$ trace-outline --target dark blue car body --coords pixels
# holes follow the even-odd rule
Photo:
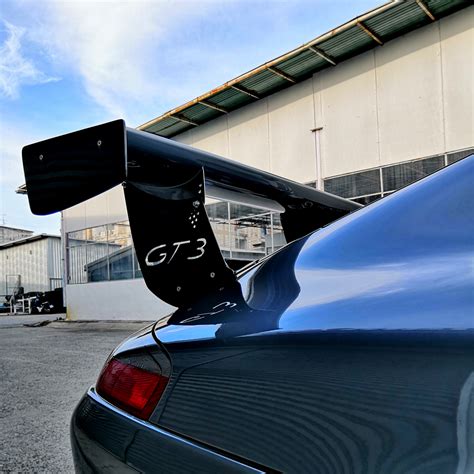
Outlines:
[[[160,472],[169,473],[208,472],[375,473],[474,473],[474,155],[291,243],[273,255],[243,270],[236,285],[208,294],[131,337],[115,350],[114,356],[153,347],[168,356],[172,372],[165,391],[149,419],[142,421],[103,399],[92,387],[72,415],[71,436],[76,468],[79,472]]]

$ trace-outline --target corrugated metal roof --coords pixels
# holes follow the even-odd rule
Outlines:
[[[25,244],[44,239],[61,239],[61,236],[43,233],[41,234],[31,236],[0,244],[0,250]]]
[[[11,227],[12,226],[0,225],[0,229],[6,229],[11,230],[24,232],[33,233],[33,231],[27,229]]]
[[[317,54],[310,50],[305,50],[300,53],[284,61],[279,65],[280,69],[286,72],[295,78],[306,78],[308,74],[308,71],[317,71],[327,66],[328,62]]]
[[[169,138],[214,119],[226,113],[237,109],[305,79],[324,68],[333,67],[340,62],[380,45],[392,39],[437,20],[472,4],[469,0],[394,0],[355,18],[344,24],[279,57],[264,64],[202,95],[197,98],[162,115],[138,127],[139,129]]]
[[[325,41],[320,42],[318,45],[319,49],[333,57],[337,63],[343,60],[373,48],[377,43],[364,31],[359,26],[355,25],[337,34]]]

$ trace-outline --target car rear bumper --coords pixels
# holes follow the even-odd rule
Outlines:
[[[171,473],[222,473],[259,473],[264,471],[223,455],[197,443],[182,438],[174,434],[129,415],[121,410],[116,408],[100,397],[92,388],[82,399],[73,414],[71,422],[71,442],[76,472],[83,473],[101,472],[108,473],[160,472]]]

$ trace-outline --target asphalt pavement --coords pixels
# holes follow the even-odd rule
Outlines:
[[[44,472],[65,473],[74,472],[69,440],[69,422],[72,411],[81,397],[95,381],[106,358],[118,343],[147,323],[77,323],[57,322],[43,326],[27,327],[23,324],[37,324],[47,319],[55,319],[56,315],[48,317],[42,316],[0,316],[0,473]]]

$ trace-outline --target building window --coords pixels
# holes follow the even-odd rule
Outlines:
[[[207,214],[224,258],[234,267],[238,267],[240,262],[244,265],[250,261],[260,258],[275,251],[286,243],[284,237],[279,215],[256,207],[234,203],[220,201],[206,205]]]
[[[324,181],[324,191],[367,205],[372,202],[437,171],[445,166],[468,156],[474,153],[474,148],[444,154],[411,161],[360,172],[345,175],[326,179]]]
[[[326,180],[324,185],[325,191],[347,198],[352,198],[356,196],[360,196],[371,195],[381,193],[381,186],[380,177],[378,169],[376,169],[343,176]]]
[[[107,226],[108,230],[108,234],[109,252],[108,256],[109,276],[110,280],[130,279],[135,277],[134,272],[134,254],[129,223],[124,223],[110,224]]]
[[[444,155],[441,155],[407,163],[403,163],[382,168],[383,187],[384,191],[394,191],[410,184],[426,176],[427,176],[444,167]]]
[[[447,164],[449,164],[453,163],[473,154],[474,154],[474,148],[470,149],[448,153],[447,156]]]
[[[94,227],[67,234],[68,274],[68,283],[72,284],[134,278],[140,276],[138,272],[131,239],[130,227],[128,222],[117,223]]]
[[[119,222],[68,233],[66,237],[67,253],[68,283],[73,284],[138,278],[142,277],[132,240],[129,222]],[[206,205],[207,212],[223,256],[233,268],[238,268],[253,260],[260,258],[278,249],[286,243],[284,238],[279,215],[255,207],[225,202],[217,202]]]

